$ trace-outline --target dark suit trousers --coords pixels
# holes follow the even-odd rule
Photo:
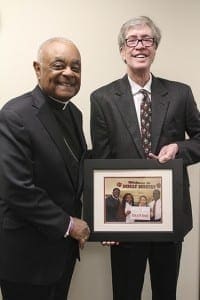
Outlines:
[[[176,243],[164,242],[160,243],[156,242],[139,242],[137,243],[133,243],[129,245],[119,246],[111,246],[111,262],[112,270],[113,292],[113,300],[140,300],[142,291],[147,260],[149,261],[152,292],[152,300],[176,300],[176,290],[182,246],[182,242]]]
[[[24,283],[19,283],[2,280],[1,281],[1,290],[3,298],[3,300],[66,300],[67,298],[68,293],[73,272],[75,264],[75,260],[71,260],[66,267],[66,271],[64,275],[60,278],[60,280],[56,282],[49,285],[35,285]]]

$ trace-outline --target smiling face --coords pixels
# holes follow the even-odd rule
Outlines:
[[[117,188],[113,189],[113,195],[115,198],[119,198],[120,192],[121,191]]]
[[[132,204],[133,200],[133,198],[131,194],[127,194],[125,199],[127,203],[128,202],[130,204]]]
[[[157,48],[155,43],[153,43],[153,45],[149,47],[145,47],[142,43],[141,41],[134,47],[128,47],[125,43],[121,49],[121,55],[122,59],[126,62],[127,66],[127,71],[130,77],[135,74],[144,76],[145,74],[149,74],[151,65],[154,59],[156,52],[156,48]],[[150,27],[145,24],[143,25],[137,25],[127,30],[126,35],[126,39],[139,39],[139,40],[143,39],[154,38],[151,30]]]
[[[47,95],[57,99],[61,101],[66,101],[76,95],[80,88],[81,76],[81,60],[79,51],[73,43],[69,41],[59,40],[54,40],[44,45],[41,49],[38,62],[34,62],[34,66],[38,81],[41,88]]]
[[[139,206],[147,206],[147,200],[146,196],[141,196],[139,199],[138,207]]]

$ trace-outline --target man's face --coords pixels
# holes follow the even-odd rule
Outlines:
[[[68,42],[58,41],[53,41],[42,49],[40,62],[34,62],[34,66],[40,87],[47,95],[62,101],[66,101],[76,95],[80,88],[81,76],[81,60],[79,52],[76,47],[72,43]]]
[[[120,191],[118,189],[114,189],[113,192],[113,196],[116,198],[118,198],[120,194]]]
[[[158,190],[154,190],[153,193],[153,198],[154,200],[158,200],[160,197],[160,191]]]
[[[141,73],[150,72],[150,67],[154,59],[156,52],[156,46],[154,42],[153,45],[149,47],[145,47],[142,43],[141,41],[134,47],[128,47],[126,44],[122,47],[121,52],[122,59],[126,62],[128,70],[128,73]],[[154,38],[150,28],[146,25],[139,25],[132,28],[131,28],[127,31],[126,35],[126,39],[138,39],[140,40],[144,38],[146,39],[150,38]]]

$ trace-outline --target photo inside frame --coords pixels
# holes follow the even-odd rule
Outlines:
[[[94,170],[94,230],[97,231],[146,231],[173,231],[173,211],[172,196],[173,192],[172,187],[172,170],[151,170]],[[131,201],[130,199],[132,197],[132,203],[126,203]],[[125,201],[125,197],[129,199]],[[140,202],[144,202],[141,206]],[[157,207],[154,204],[156,203]]]

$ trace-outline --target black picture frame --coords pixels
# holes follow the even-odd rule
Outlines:
[[[157,160],[135,159],[86,159],[84,163],[84,180],[83,203],[83,217],[90,227],[91,233],[89,241],[117,241],[121,242],[142,241],[174,241],[179,240],[181,229],[182,202],[183,196],[183,164],[181,159],[175,159],[163,164],[159,163]],[[130,210],[133,217],[133,223],[127,223],[127,221],[122,220],[107,221],[106,199],[111,192],[112,188],[119,187],[122,194],[130,190],[137,200],[141,194],[153,192],[154,189],[159,189],[161,194],[160,200],[161,206],[161,218],[158,220],[136,220],[135,216],[144,216],[144,214],[134,214],[134,208]],[[135,211],[141,211],[139,207]]]

